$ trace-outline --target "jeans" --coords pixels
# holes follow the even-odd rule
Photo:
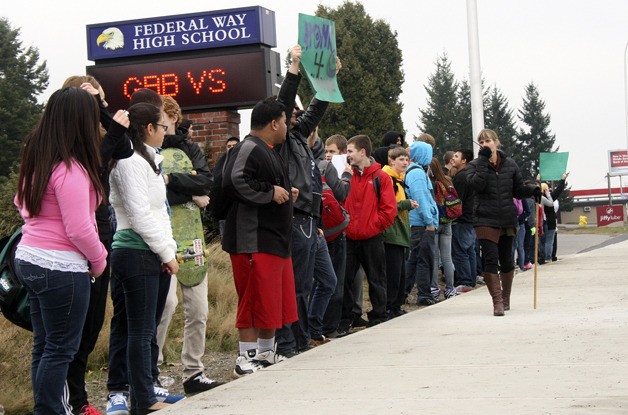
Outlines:
[[[323,320],[323,333],[327,334],[337,330],[341,319],[345,277],[346,261],[346,235],[343,233],[335,239],[327,243],[329,253],[332,264],[337,280],[336,287],[329,301]]]
[[[435,235],[435,243],[436,249],[435,253],[434,268],[431,285],[434,289],[439,290],[438,277],[439,263],[442,263],[445,282],[445,286],[450,289],[454,287],[454,266],[452,258],[452,223],[441,223]]]
[[[406,247],[399,245],[385,243],[386,268],[387,284],[387,311],[400,311],[405,301],[405,282],[406,278],[405,269],[405,260],[407,251]]]
[[[406,292],[409,292],[416,281],[418,292],[418,300],[432,298],[430,284],[434,269],[434,260],[436,252],[435,237],[435,230],[426,230],[426,227],[418,226],[411,226],[411,248],[409,258],[406,263],[406,274],[407,278],[406,287]]]
[[[524,224],[520,222],[513,246],[513,259],[516,250],[517,255],[517,259],[516,264],[520,270],[523,270],[525,265],[525,258],[526,256],[524,244],[525,242],[526,229]]]
[[[544,250],[544,258],[546,262],[551,262],[552,260],[552,254],[554,246],[554,238],[556,233],[556,229],[555,228],[553,229],[547,229],[546,232]]]
[[[114,299],[114,316],[111,323],[108,390],[113,391],[124,391],[127,381],[131,389],[131,406],[137,409],[146,409],[157,402],[154,393],[154,381],[159,372],[155,373],[158,349],[155,336],[156,326],[160,320],[169,288],[170,276],[161,271],[161,259],[150,250],[127,249],[113,249],[111,256],[112,279],[111,283],[112,299]]]
[[[323,320],[330,300],[335,290],[337,283],[337,279],[333,268],[325,238],[320,235],[317,238],[317,247],[315,255],[314,278],[314,283],[310,299],[308,314],[308,322],[310,333],[310,337],[319,338],[323,335]]]
[[[110,266],[108,257],[107,265],[101,276],[90,283],[90,292],[89,303],[85,322],[83,328],[79,348],[68,368],[67,380],[69,392],[69,403],[72,407],[74,411],[78,411],[82,406],[88,404],[88,397],[85,388],[85,376],[89,354],[94,350],[99,335],[104,321],[110,275]],[[109,252],[111,248],[111,241],[105,240],[101,240]]]
[[[354,313],[353,308],[355,300],[354,295],[355,276],[360,266],[364,268],[369,287],[369,296],[372,306],[372,310],[368,313],[369,321],[372,323],[380,322],[386,319],[386,265],[383,235],[379,234],[371,238],[363,240],[352,240],[347,237],[347,252],[345,280],[343,303],[342,318],[344,325],[361,316]]]
[[[15,263],[17,276],[29,292],[30,312],[33,329],[33,345],[31,371],[32,387],[35,404],[33,414],[65,414],[68,408],[62,403],[65,383],[69,365],[78,349],[88,307],[90,292],[90,278],[88,273],[50,270],[16,258]]]
[[[452,227],[452,258],[455,268],[458,281],[454,282],[456,286],[462,285],[467,286],[474,287],[476,284],[477,269],[476,264],[476,234],[472,225],[468,223],[454,223]]]
[[[534,255],[535,237],[531,233],[531,229],[526,223],[525,227],[525,231],[526,231],[524,240],[525,254],[525,263],[534,263],[535,261]]]
[[[293,220],[292,229],[292,258],[295,286],[297,309],[299,320],[289,325],[285,325],[276,331],[277,349],[281,354],[290,354],[296,351],[307,349],[310,338],[308,320],[309,296],[312,290],[314,273],[315,257],[317,246],[317,229],[312,217],[295,213]]]

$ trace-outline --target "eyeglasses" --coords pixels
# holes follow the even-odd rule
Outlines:
[[[167,132],[168,128],[168,126],[166,125],[160,124],[158,123],[154,123],[154,125],[159,126],[163,128],[164,132]]]

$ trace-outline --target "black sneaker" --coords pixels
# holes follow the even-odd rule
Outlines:
[[[224,384],[224,382],[217,381],[207,378],[203,372],[200,372],[190,377],[185,381],[183,382],[184,392],[187,394],[193,394],[202,392],[207,391]]]
[[[430,297],[425,297],[427,298],[420,298],[417,303],[418,305],[429,306],[436,304],[437,302],[436,300]]]
[[[362,327],[367,327],[369,324],[369,322],[361,317],[362,316],[357,316],[359,317],[355,317],[353,321],[351,326],[355,328]]]

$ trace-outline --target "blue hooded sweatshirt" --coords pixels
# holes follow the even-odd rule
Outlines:
[[[432,159],[432,148],[430,144],[422,142],[414,142],[410,147],[410,155],[412,162],[409,166],[405,178],[405,182],[408,187],[406,191],[407,199],[418,201],[419,207],[410,211],[409,216],[411,226],[434,226],[436,230],[439,224],[438,209],[432,194],[432,185],[426,173]]]

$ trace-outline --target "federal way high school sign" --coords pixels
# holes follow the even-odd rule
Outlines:
[[[252,44],[260,44],[272,47],[276,47],[275,16],[273,11],[258,6],[173,16],[168,16],[129,21],[102,23],[87,26],[88,59],[94,61],[159,53],[189,51],[193,50]]]

